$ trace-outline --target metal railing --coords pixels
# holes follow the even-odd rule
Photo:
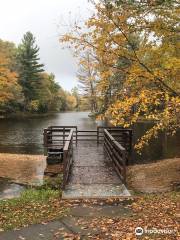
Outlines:
[[[115,169],[117,173],[121,180],[125,183],[126,181],[126,164],[128,160],[127,153],[126,149],[119,143],[115,140],[115,138],[111,135],[107,129],[104,129],[104,149],[107,155],[113,163]]]

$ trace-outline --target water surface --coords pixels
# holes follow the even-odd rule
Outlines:
[[[51,125],[58,125],[60,126],[65,125],[78,126],[79,129],[92,129],[96,128],[96,124],[93,120],[88,117],[89,112],[67,112],[63,113],[59,113],[48,116],[41,116],[33,118],[15,119],[0,119],[0,152],[14,153],[37,154],[43,154],[43,129]]]
[[[59,113],[44,117],[40,116],[35,118],[19,119],[0,119],[0,152],[9,153],[41,154],[43,154],[43,129],[51,125],[69,125],[78,126],[78,129],[96,129],[97,125],[102,125],[102,123],[96,122],[92,119],[88,117],[89,112],[67,112],[63,113]],[[133,156],[133,162],[146,162],[166,158],[176,157],[180,156],[180,132],[172,137],[168,136],[164,133],[160,134],[158,139],[152,140],[149,146],[144,149],[141,156],[137,155],[134,151]],[[142,122],[137,124],[133,127],[133,142],[136,142],[139,137],[143,135],[146,130],[153,124],[151,123],[146,123]]]

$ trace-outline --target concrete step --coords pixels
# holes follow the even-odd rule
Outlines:
[[[89,198],[100,198],[105,199],[103,198],[118,197],[127,197],[131,196],[131,195],[124,184],[89,184],[68,184],[62,194],[62,198],[65,199],[79,199],[84,198],[82,199]]]

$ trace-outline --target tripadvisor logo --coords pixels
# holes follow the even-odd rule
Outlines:
[[[140,236],[145,233],[146,234],[174,234],[177,232],[173,229],[156,229],[158,228],[146,229],[147,228],[143,229],[142,227],[136,227],[135,230],[135,234],[136,236]]]
[[[136,227],[135,229],[135,233],[137,236],[141,236],[142,235],[144,231],[143,232],[143,228],[139,227]]]

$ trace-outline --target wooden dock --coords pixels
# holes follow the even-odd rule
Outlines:
[[[129,193],[125,186],[126,178],[126,166],[128,163],[130,157],[132,142],[132,129],[125,129],[118,127],[113,127],[109,128],[99,127],[95,130],[78,130],[76,126],[51,126],[44,130],[44,144],[47,156],[47,162],[50,158],[52,162],[63,161],[63,198],[69,199],[86,198],[103,198],[112,197],[129,196]]]

